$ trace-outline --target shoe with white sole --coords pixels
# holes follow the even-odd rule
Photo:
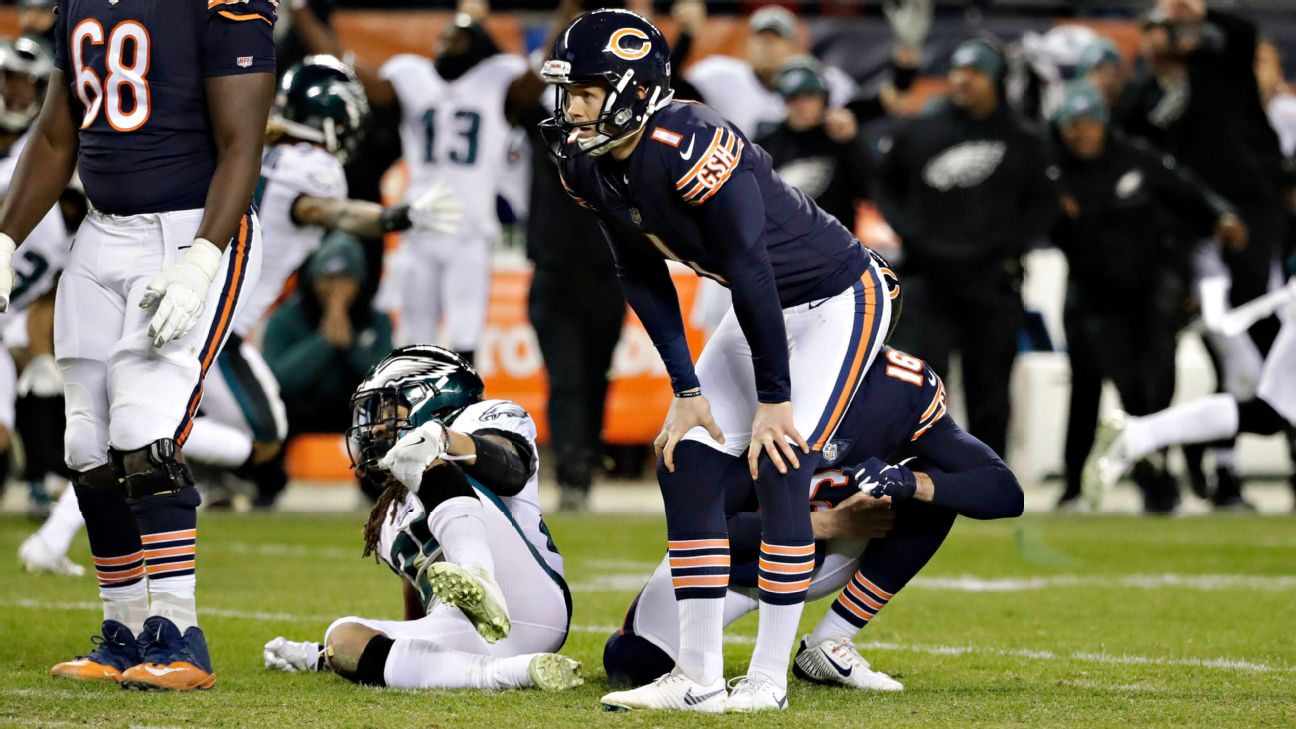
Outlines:
[[[1134,460],[1127,452],[1123,436],[1128,423],[1128,416],[1118,410],[1102,420],[1096,433],[1093,445],[1082,471],[1081,489],[1083,497],[1093,512],[1101,508],[1102,502],[1132,465]]]
[[[709,685],[703,685],[691,680],[677,668],[647,685],[631,690],[614,692],[604,695],[601,701],[606,711],[665,710],[708,713],[720,713],[726,710],[727,694],[724,679],[719,678]]]
[[[861,656],[851,641],[844,638],[829,638],[813,646],[808,646],[807,639],[803,637],[793,664],[793,673],[797,678],[815,683],[843,685],[865,690],[894,692],[903,691],[903,685],[886,674],[872,669],[868,661]]]
[[[582,686],[584,682],[579,672],[581,664],[577,661],[562,655],[551,653],[543,653],[535,655],[528,665],[528,671],[535,687],[544,691],[561,691]]]
[[[758,675],[753,676],[749,675],[735,678],[729,682],[730,694],[725,710],[728,713],[745,713],[787,710],[787,691],[768,678]]]
[[[432,592],[441,600],[459,608],[474,625],[480,635],[489,643],[494,643],[508,636],[511,629],[511,623],[506,602],[502,592],[492,576],[484,570],[465,568],[451,562],[439,561],[428,566],[427,579]]]
[[[19,560],[25,570],[29,573],[45,573],[72,576],[82,576],[86,573],[84,567],[72,561],[64,554],[55,554],[37,534],[31,534],[20,546],[18,553]]]

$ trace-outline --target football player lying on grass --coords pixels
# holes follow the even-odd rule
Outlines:
[[[810,601],[837,593],[837,598],[812,633],[802,639],[793,666],[793,675],[808,681],[884,691],[900,691],[902,684],[870,667],[851,642],[885,604],[913,578],[938,550],[958,515],[984,520],[1020,516],[1024,497],[1015,476],[992,450],[962,430],[946,413],[944,384],[923,361],[887,346],[866,377],[835,439],[824,447],[823,467],[808,484],[816,542],[815,567],[803,577]],[[613,686],[640,686],[671,670],[677,660],[679,632],[670,557],[664,560],[632,604],[622,628],[605,644],[604,665]],[[724,474],[732,570],[724,610],[725,625],[757,609],[756,590],[769,573],[783,574],[774,558],[759,553],[759,514],[741,463],[734,474]],[[603,698],[606,708],[619,709],[615,692]],[[707,566],[692,570],[707,575]]]
[[[581,685],[578,662],[554,653],[565,643],[571,616],[571,597],[563,577],[563,562],[542,520],[538,500],[538,460],[535,425],[523,407],[505,400],[482,400],[483,382],[466,360],[448,349],[418,344],[396,350],[374,368],[353,396],[353,425],[347,435],[352,462],[363,476],[386,482],[365,527],[365,555],[373,553],[403,579],[406,599],[406,621],[342,617],[329,626],[322,643],[289,641],[279,636],[264,647],[266,668],[292,672],[328,670],[359,684],[404,688],[565,689]]]

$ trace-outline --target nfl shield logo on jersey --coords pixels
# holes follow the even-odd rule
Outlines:
[[[236,58],[236,65],[241,68],[247,68],[251,66],[253,62],[253,56],[241,56]]]
[[[823,459],[826,464],[831,464],[846,453],[849,449],[850,441],[838,439],[834,439],[826,443],[822,449]]]

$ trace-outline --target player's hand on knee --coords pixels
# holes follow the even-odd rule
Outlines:
[[[14,282],[14,273],[12,267],[12,256],[18,244],[7,234],[0,233],[0,313],[7,311]]]
[[[749,473],[754,480],[758,477],[760,456],[762,452],[768,455],[778,472],[785,475],[788,471],[788,464],[794,469],[801,467],[796,452],[796,447],[808,455],[810,446],[795,427],[793,409],[790,400],[780,403],[759,403],[753,423],[751,441],[748,451]]]
[[[202,312],[207,294],[220,266],[223,251],[208,240],[196,239],[178,262],[156,275],[149,284],[139,306],[145,309],[156,306],[157,310],[150,322],[148,332],[156,348],[184,336],[195,326]]]
[[[387,471],[413,493],[417,494],[422,482],[423,475],[436,461],[444,456],[448,447],[448,433],[440,422],[436,420],[423,424],[401,437],[379,462],[378,466]]]
[[[430,230],[445,233],[452,233],[458,230],[463,216],[463,205],[449,185],[443,181],[439,181],[411,203],[408,212],[412,228],[423,230]]]
[[[309,641],[300,642],[287,640],[283,637],[277,637],[265,645],[263,652],[264,665],[267,669],[288,672],[297,672],[320,671],[326,664],[322,659],[322,645]]]
[[[687,396],[681,397],[677,395],[672,402],[662,429],[654,443],[655,456],[663,460],[668,471],[673,473],[675,469],[673,457],[674,451],[680,440],[694,427],[703,427],[712,438],[722,446],[725,442],[725,437],[711,413],[709,401],[699,393],[694,395],[691,390]]]

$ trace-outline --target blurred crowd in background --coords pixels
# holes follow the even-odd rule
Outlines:
[[[1284,62],[1296,55],[1296,10],[1223,12],[1195,0],[1108,3],[1096,18],[1086,3],[935,3],[930,0],[763,2],[512,0],[383,2],[384,7],[444,14],[448,30],[422,47],[446,78],[457,78],[509,45],[492,35],[495,19],[516,14],[532,70],[543,57],[547,25],[585,8],[623,6],[661,22],[672,42],[676,96],[708,103],[771,154],[781,175],[892,260],[903,284],[903,311],[891,344],[929,361],[943,377],[956,368],[970,432],[1003,454],[1008,450],[1013,362],[1025,351],[1065,351],[1072,370],[1059,507],[1079,504],[1080,470],[1093,444],[1104,382],[1114,385],[1124,410],[1139,415],[1166,408],[1175,394],[1177,340],[1204,310],[1253,300],[1291,276],[1296,210],[1296,95],[1285,81]],[[605,406],[614,353],[625,328],[626,310],[597,221],[565,194],[536,125],[553,111],[540,86],[511,84],[507,120],[513,127],[493,181],[500,229],[488,231],[494,252],[465,275],[490,282],[490,268],[523,250],[531,266],[527,312],[545,367],[550,467],[567,509],[584,509],[592,483],[611,476],[647,476],[652,450],[644,443],[604,447]],[[402,243],[334,234],[306,263],[258,339],[287,405],[290,436],[347,428],[350,390],[393,345],[435,335],[471,358],[488,320],[484,301],[463,320],[452,282],[440,284],[442,302],[394,289],[392,262]],[[1164,454],[1142,461],[1132,474],[1149,512],[1174,511],[1182,483],[1220,509],[1248,508],[1230,442],[1186,450],[1186,470],[1171,472]],[[391,201],[391,167],[402,158],[401,109],[373,88],[362,71],[372,111],[346,168],[351,198]],[[277,31],[280,71],[312,53],[331,52],[359,65],[335,21],[374,3],[282,0]],[[1272,317],[1239,336],[1204,336],[1220,388],[1245,397],[1279,325]],[[1024,255],[1045,246],[1061,250],[1067,262],[1061,332],[1023,302]],[[39,101],[43,71],[15,40],[0,59],[4,80],[0,148],[21,134],[16,113]],[[53,0],[23,0],[16,16],[24,38],[43,44],[51,36]],[[726,307],[723,290],[702,283],[688,317],[705,333]],[[28,445],[24,477],[38,500],[45,473],[59,467]],[[257,479],[256,505],[270,508],[288,478],[280,455],[277,477]],[[410,324],[432,311],[447,323],[414,334]],[[717,23],[742,39],[714,54]]]

